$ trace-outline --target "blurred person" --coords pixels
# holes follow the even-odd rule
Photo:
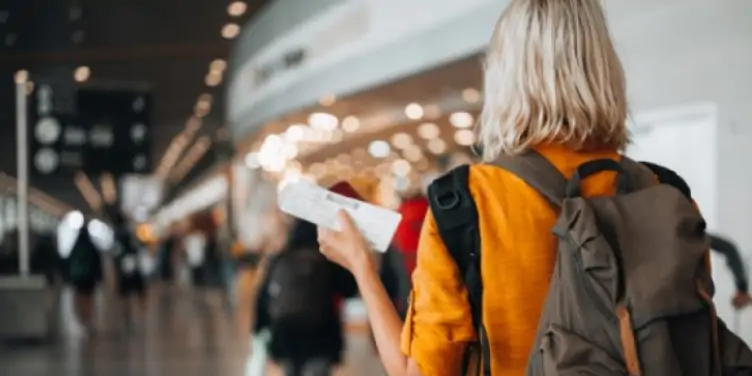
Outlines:
[[[177,246],[178,238],[174,230],[171,230],[161,244],[159,252],[159,275],[163,285],[169,289],[173,285],[175,278],[175,253]]]
[[[41,233],[36,236],[30,262],[31,264],[31,270],[33,274],[43,274],[49,286],[56,284],[60,280],[62,269],[62,265],[58,251],[56,237],[51,233]]]
[[[350,274],[341,267],[328,261],[318,251],[319,247],[315,224],[302,220],[294,220],[287,244],[283,250],[268,260],[267,272],[260,286],[256,308],[255,332],[259,334],[265,329],[269,329],[271,336],[268,349],[271,358],[283,367],[287,376],[311,375],[316,376],[330,375],[333,367],[341,363],[345,344],[342,317],[344,299],[352,297],[357,293],[355,282]],[[338,185],[331,190],[354,198],[359,197],[350,186]]]
[[[87,226],[83,225],[80,229],[67,260],[68,273],[68,278],[75,291],[75,303],[76,313],[79,319],[86,328],[90,330],[94,329],[93,317],[94,313],[93,296],[98,286],[103,281],[103,268],[101,255],[99,250],[94,243]]]
[[[432,185],[434,192],[451,182],[456,189],[453,203],[442,208],[434,196],[420,239],[410,305],[404,325],[378,278],[368,246],[346,213],[340,213],[343,231],[319,229],[319,243],[324,254],[353,273],[368,310],[382,361],[390,375],[454,376],[472,371],[485,375],[540,375],[543,342],[554,348],[544,364],[549,374],[563,374],[576,366],[580,373],[641,374],[628,338],[634,334],[628,310],[620,324],[624,358],[600,368],[596,361],[608,361],[586,337],[563,337],[567,333],[556,331],[544,338],[539,335],[549,327],[540,322],[560,252],[552,229],[559,216],[550,195],[524,181],[517,173],[552,178],[558,187],[574,176],[580,196],[612,196],[616,191],[617,173],[597,170],[579,185],[580,166],[610,166],[622,160],[619,152],[625,149],[629,141],[625,76],[611,40],[600,0],[511,0],[498,22],[487,50],[484,73],[485,91],[478,137],[485,164],[458,168]],[[732,363],[750,356],[749,350],[724,330],[724,345],[739,344]],[[711,355],[711,335],[706,343],[696,343],[698,356],[681,358],[703,362]],[[473,227],[464,227],[472,217],[450,217],[451,209],[477,211]],[[697,327],[696,333],[686,333],[688,343],[711,331],[726,329],[719,327]],[[654,180],[645,167],[633,164],[640,178]],[[692,245],[693,254],[706,251],[698,235]],[[601,334],[615,330],[611,324],[596,331]],[[692,266],[690,273],[709,271]],[[580,318],[592,316],[582,307]],[[506,160],[506,168],[493,165]],[[450,231],[452,221],[456,221],[455,232]],[[482,360],[472,355],[481,351]],[[712,317],[711,309],[702,312]]]
[[[114,214],[112,219],[115,235],[115,244],[116,252],[115,257],[117,285],[125,320],[127,325],[133,324],[133,299],[135,296],[135,304],[136,308],[139,312],[143,312],[146,302],[146,281],[140,260],[140,245],[136,238],[125,217],[121,212]]]
[[[711,249],[723,255],[726,259],[727,266],[732,273],[735,283],[736,293],[732,300],[732,304],[736,310],[740,310],[751,305],[752,301],[748,288],[748,280],[744,263],[738,248],[731,240],[716,234],[709,234]]]
[[[193,286],[197,288],[203,288],[206,284],[205,259],[206,261],[206,237],[204,233],[199,231],[194,231],[186,236],[184,239],[184,246],[187,264],[189,268]]]

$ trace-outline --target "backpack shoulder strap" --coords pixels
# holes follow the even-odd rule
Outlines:
[[[568,180],[553,164],[540,154],[534,151],[531,151],[523,155],[517,156],[501,155],[494,164],[512,173],[524,181],[547,199],[554,207],[560,207],[566,194]]]
[[[658,179],[659,183],[669,185],[677,189],[686,197],[691,200],[692,199],[691,190],[685,180],[674,171],[666,167],[653,163],[642,161],[641,164],[649,169]]]
[[[428,187],[428,195],[430,207],[440,235],[445,246],[457,265],[468,293],[473,323],[481,346],[483,363],[483,374],[489,376],[491,371],[490,364],[490,347],[487,343],[485,331],[482,320],[482,304],[483,288],[481,276],[481,256],[480,235],[478,227],[478,215],[476,205],[469,190],[469,180],[470,166],[464,164],[436,180]],[[467,356],[463,367],[467,369],[471,360]]]

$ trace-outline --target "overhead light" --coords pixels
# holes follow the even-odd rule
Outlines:
[[[258,153],[256,152],[251,152],[246,155],[245,159],[245,163],[248,168],[253,169],[259,168],[260,166],[258,158]]]
[[[331,131],[335,130],[339,124],[339,121],[337,117],[331,114],[327,113],[320,112],[318,113],[314,113],[309,116],[308,122],[311,127],[315,129]]]
[[[296,145],[291,143],[286,143],[282,146],[281,151],[281,153],[284,158],[289,161],[294,159],[297,157],[298,153],[298,149]]]
[[[90,68],[87,66],[79,66],[74,72],[74,77],[75,81],[80,82],[84,82],[88,80],[90,76],[91,72]]]
[[[221,73],[225,71],[227,67],[227,63],[225,60],[221,59],[215,59],[210,63],[209,70],[212,72],[216,72]]]
[[[283,140],[279,135],[275,134],[270,134],[265,138],[261,148],[266,150],[273,151],[277,151],[281,148],[283,144]]]
[[[419,104],[415,103],[411,103],[407,105],[405,109],[405,113],[408,118],[412,120],[417,120],[421,119],[424,115],[424,111],[423,107]]]
[[[464,129],[465,128],[469,128],[473,126],[474,118],[470,113],[464,112],[456,112],[451,114],[449,118],[449,122],[456,128]]]
[[[319,100],[319,104],[322,106],[327,107],[334,105],[336,103],[337,97],[333,94],[329,94],[324,96]]]
[[[233,17],[238,17],[244,15],[247,10],[247,5],[245,2],[241,1],[235,1],[228,5],[228,14]]]
[[[211,94],[205,93],[200,95],[197,101],[194,109],[195,115],[199,117],[203,117],[207,115],[211,110],[212,102],[212,98]]]
[[[221,33],[222,37],[226,39],[233,39],[238,36],[238,35],[240,31],[240,26],[234,23],[228,23],[222,28]]]
[[[202,120],[198,117],[194,116],[192,116],[186,121],[185,131],[192,136],[196,132],[198,131],[202,124]]]
[[[412,168],[409,162],[403,159],[398,159],[392,162],[391,168],[393,174],[399,177],[405,177],[410,174]]]
[[[346,132],[352,133],[357,131],[360,127],[360,122],[358,118],[354,116],[348,116],[343,119],[342,124],[342,129]]]
[[[395,134],[391,139],[392,145],[398,149],[404,150],[409,147],[412,143],[412,138],[409,134],[402,132]]]
[[[298,124],[294,124],[289,127],[285,132],[284,136],[286,141],[292,143],[296,143],[301,141],[304,139],[306,131],[306,126]]]
[[[209,87],[215,87],[221,84],[222,80],[222,75],[220,72],[211,70],[205,77],[205,84]]]
[[[481,97],[480,93],[477,89],[473,88],[467,88],[462,91],[462,99],[468,103],[477,103],[480,101]]]
[[[23,84],[28,81],[29,75],[29,74],[27,70],[19,70],[15,72],[14,79],[17,84]]]
[[[419,126],[417,130],[420,137],[424,139],[429,140],[436,138],[440,135],[440,130],[438,126],[434,123],[424,123]]]
[[[403,151],[404,156],[408,161],[412,162],[416,162],[422,159],[423,159],[423,153],[420,147],[416,145],[412,144]]]
[[[429,141],[427,146],[430,152],[436,155],[440,155],[446,152],[447,146],[445,142],[445,141],[440,138],[435,138]]]
[[[455,141],[458,145],[465,146],[469,146],[473,144],[475,137],[473,131],[469,129],[461,129],[456,131],[454,137]]]
[[[368,150],[372,157],[377,158],[385,158],[390,155],[391,150],[389,144],[385,141],[377,140],[370,143]]]

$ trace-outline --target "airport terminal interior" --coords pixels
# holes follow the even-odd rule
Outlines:
[[[456,167],[481,162],[477,128],[483,112],[485,51],[498,18],[510,0],[0,0],[0,374],[26,376],[252,376],[289,374],[267,349],[269,330],[259,325],[270,260],[295,241],[296,221],[281,208],[284,189],[298,185],[328,187],[345,182],[358,199],[397,212],[413,200],[424,197],[431,182]],[[601,0],[626,77],[631,143],[623,152],[632,159],[657,163],[674,170],[685,179],[710,231],[732,243],[737,256],[711,252],[715,310],[732,332],[752,344],[752,308],[741,303],[741,283],[752,271],[752,4],[750,0],[619,1]],[[365,304],[356,292],[343,297],[337,308],[344,344],[342,360],[332,375],[384,376]],[[409,284],[409,262],[392,277]],[[381,270],[386,270],[387,257],[375,252]]]

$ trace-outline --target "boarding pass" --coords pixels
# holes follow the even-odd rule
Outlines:
[[[345,210],[350,216],[354,223],[373,250],[383,252],[387,250],[401,220],[401,215],[394,211],[331,192],[308,181],[298,181],[286,185],[280,192],[278,202],[281,210],[293,216],[313,223],[319,226],[335,230],[341,230],[341,225],[337,213],[341,210]]]

